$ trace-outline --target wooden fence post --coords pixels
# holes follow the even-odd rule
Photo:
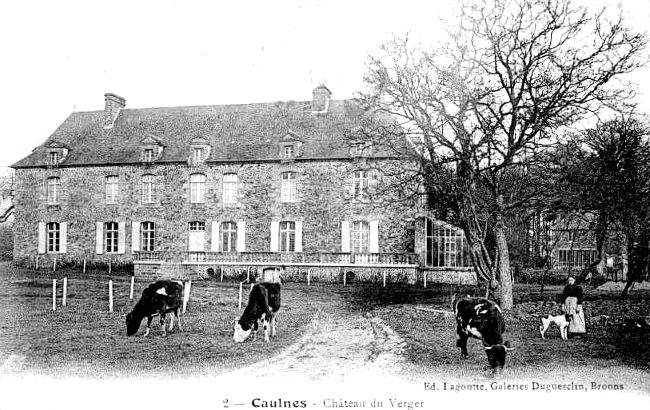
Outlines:
[[[62,306],[66,306],[67,300],[67,277],[64,277],[63,280],[63,291],[62,302]]]
[[[239,310],[241,310],[242,302],[242,292],[243,282],[240,282],[239,289],[238,307]]]
[[[55,311],[56,309],[56,296],[57,280],[55,279],[53,279],[53,284],[52,303],[52,310]]]
[[[113,281],[111,280],[109,280],[109,313],[113,313]]]
[[[183,305],[183,313],[185,313],[187,304],[189,300],[190,293],[191,287],[191,280],[188,280],[186,284],[184,286]]]

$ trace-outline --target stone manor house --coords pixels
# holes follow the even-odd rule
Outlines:
[[[427,218],[425,213],[372,196],[373,185],[381,183],[384,164],[400,159],[373,147],[351,145],[345,135],[375,113],[353,100],[333,100],[327,86],[315,87],[311,101],[229,105],[128,109],[123,97],[106,93],[103,111],[73,112],[45,142],[11,167],[15,169],[15,198],[14,261],[28,265],[49,266],[55,262],[133,264],[136,275],[187,275],[223,272],[227,275],[253,269],[280,268],[287,278],[303,279],[308,274],[315,280],[339,280],[344,272],[353,272],[355,278],[375,280],[386,275],[390,281],[421,281],[425,272],[428,280],[467,281],[473,277],[464,248],[464,238],[459,230]]]

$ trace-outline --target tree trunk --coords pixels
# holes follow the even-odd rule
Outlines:
[[[649,252],[648,248],[650,239],[646,229],[637,222],[628,229],[628,269],[625,287],[621,294],[621,298],[626,298],[629,290],[635,282],[640,282],[645,278],[648,265],[648,258]]]
[[[497,263],[496,270],[496,289],[493,289],[499,304],[502,309],[507,310],[511,309],[513,305],[513,282],[510,270],[509,251],[506,235],[506,230],[502,212],[497,212],[495,216],[495,225],[494,229],[496,242]],[[497,207],[502,208],[503,202],[503,198],[500,194],[497,198]],[[494,288],[495,286],[490,287]]]

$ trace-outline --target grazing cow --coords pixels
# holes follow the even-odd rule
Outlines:
[[[143,319],[147,317],[147,328],[144,337],[148,336],[150,331],[150,325],[153,317],[159,315],[163,336],[166,336],[165,322],[166,318],[166,314],[173,311],[178,320],[178,327],[181,332],[182,330],[181,318],[178,314],[183,302],[183,283],[178,281],[162,280],[154,283],[145,288],[140,299],[126,318],[127,336],[134,335],[138,330]],[[174,317],[170,316],[169,332],[173,329],[174,323]]]
[[[478,298],[466,296],[458,298],[454,301],[454,312],[456,316],[457,324],[457,346],[461,348],[461,353],[463,358],[467,358],[467,341],[470,336],[481,340],[485,349],[490,367],[494,372],[498,372],[502,370],[505,363],[506,354],[508,350],[515,350],[510,347],[509,342],[503,342],[502,334],[505,330],[505,324],[502,312],[497,304],[484,298]]]
[[[261,282],[253,286],[249,296],[249,301],[242,315],[235,323],[235,329],[233,337],[234,341],[238,343],[243,342],[250,334],[253,329],[255,337],[258,327],[258,321],[262,322],[264,333],[264,341],[269,343],[269,325],[270,327],[270,334],[273,338],[276,334],[275,321],[275,314],[279,310],[281,302],[281,285],[278,283],[273,283]]]

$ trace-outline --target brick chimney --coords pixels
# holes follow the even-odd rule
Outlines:
[[[104,124],[104,128],[112,128],[115,121],[121,109],[125,107],[125,99],[115,94],[111,93],[106,93],[105,96]]]
[[[325,85],[321,85],[313,89],[312,113],[326,113],[328,110],[329,104],[331,97],[331,92]]]

